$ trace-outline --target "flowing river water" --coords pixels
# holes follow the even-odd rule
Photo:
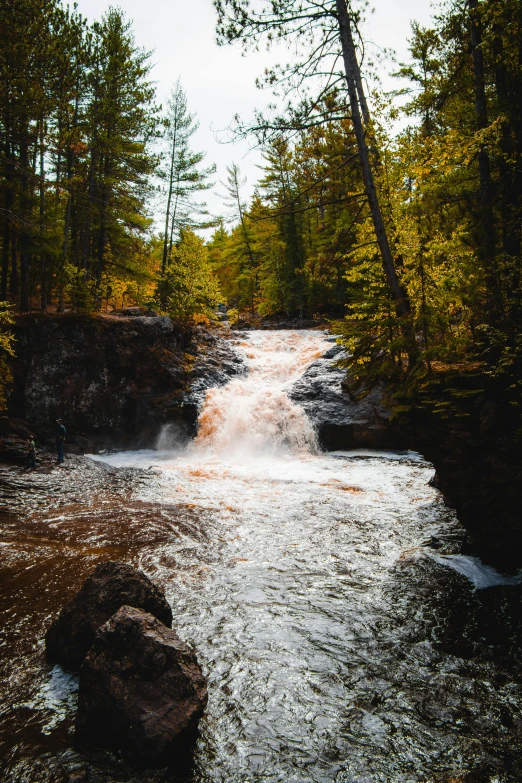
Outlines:
[[[1,780],[11,783],[157,781],[166,779],[194,783],[451,783],[514,783],[522,779],[520,706],[522,702],[518,580],[504,577],[459,551],[464,534],[453,512],[429,483],[434,468],[418,454],[362,451],[320,453],[313,428],[303,411],[285,393],[330,346],[324,332],[250,332],[237,340],[250,372],[206,393],[195,442],[178,449],[175,430],[164,429],[156,450],[97,455],[91,463],[56,479],[56,506],[50,510],[38,502],[38,482],[32,486],[33,508],[5,522],[3,571],[11,592],[2,605],[6,657],[0,740],[4,760]],[[209,702],[193,754],[180,770],[137,772],[109,753],[82,753],[71,746],[76,678],[43,662],[41,633],[74,584],[76,588],[97,560],[122,557],[138,565],[167,591],[179,635],[194,646],[209,681]],[[107,484],[100,498],[95,492],[98,470]],[[90,502],[78,495],[91,492]]]

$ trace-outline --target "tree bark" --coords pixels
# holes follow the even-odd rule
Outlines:
[[[500,317],[502,306],[496,271],[496,243],[494,219],[490,161],[486,148],[482,146],[478,155],[480,186],[480,203],[482,238],[482,244],[481,253],[485,271],[487,300],[486,304],[488,317],[491,324],[496,323]],[[474,102],[478,130],[484,130],[487,126],[487,107],[485,87],[481,24],[477,12],[478,0],[469,0],[471,39],[473,62]]]
[[[4,302],[7,298],[8,279],[9,263],[10,237],[11,233],[10,226],[11,198],[11,192],[9,183],[6,183],[4,203],[4,221],[2,245],[2,259],[1,278],[0,299]]]
[[[410,315],[411,307],[408,296],[401,286],[397,273],[378,199],[365,136],[358,99],[358,83],[362,91],[362,86],[351,29],[349,16],[345,0],[336,0],[337,13],[342,47],[344,65],[348,89],[353,125],[357,143],[364,185],[375,229],[376,236],[388,285],[395,303],[397,315],[402,317]],[[369,119],[369,113],[366,105],[366,111]]]
[[[251,315],[254,316],[254,275],[255,265],[254,258],[247,229],[239,191],[239,184],[236,178],[237,191],[237,204],[241,227],[249,259],[251,271],[251,290],[250,294],[251,304]]]
[[[108,209],[111,198],[110,187],[108,183],[111,163],[106,155],[103,167],[103,179],[101,189],[100,222],[100,227],[98,239],[97,260],[95,283],[96,287],[96,296],[100,303],[102,302],[101,289],[102,277],[105,270],[106,262],[106,248],[108,236],[107,228],[108,218]]]
[[[47,263],[45,248],[45,179],[44,156],[44,124],[43,119],[40,122],[40,147],[39,154],[40,158],[39,163],[40,172],[39,193],[39,207],[40,251],[40,289],[41,309],[42,313],[46,313],[47,303],[46,278]]]
[[[176,146],[177,140],[177,127],[174,127],[173,138],[171,152],[171,162],[169,176],[169,185],[166,214],[162,264],[162,274],[164,274],[166,270],[168,258],[172,244],[172,230],[170,233],[170,242],[169,239],[170,217],[170,209],[172,197]]]
[[[176,198],[175,196],[174,206],[172,210],[170,227],[170,231],[168,248],[167,259],[172,252],[174,236],[174,233],[176,225],[176,220],[178,208],[179,196],[179,192],[176,192]]]
[[[20,147],[21,186],[20,201],[20,230],[19,235],[20,257],[20,308],[21,312],[28,312],[30,308],[30,271],[29,242],[29,226],[31,222],[31,210],[29,190],[29,172],[28,143],[25,135],[21,142]]]
[[[495,25],[495,35],[493,39],[493,53],[495,57],[495,85],[499,107],[505,117],[501,126],[501,139],[500,144],[502,153],[499,157],[499,161],[501,208],[501,215],[503,250],[506,255],[516,258],[520,253],[520,234],[517,218],[517,207],[520,189],[517,185],[516,172],[519,167],[508,162],[516,158],[516,151],[512,136],[512,126],[509,119],[510,113],[510,95],[505,61],[506,55],[503,49],[501,33],[499,27]]]
[[[9,285],[10,294],[14,297],[18,297],[19,291],[18,259],[17,258],[17,243],[16,234],[12,230],[11,235],[11,266],[10,287]]]

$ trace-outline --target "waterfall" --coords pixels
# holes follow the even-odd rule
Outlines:
[[[311,453],[317,451],[317,440],[313,426],[300,406],[293,403],[287,395],[287,390],[301,376],[308,366],[327,350],[328,345],[322,333],[308,331],[283,333],[250,332],[240,346],[248,361],[249,373],[246,378],[236,378],[225,386],[209,390],[199,418],[198,434],[194,446],[198,450],[210,450],[217,454],[233,454],[248,456],[278,452]]]

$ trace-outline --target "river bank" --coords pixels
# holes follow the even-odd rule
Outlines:
[[[151,479],[146,470],[115,469],[82,456],[68,455],[64,467],[55,467],[53,455],[39,454],[37,471],[27,471],[21,467],[0,465],[0,512],[1,544],[0,575],[3,588],[0,598],[3,653],[0,665],[2,688],[0,718],[0,780],[13,783],[82,783],[113,780],[112,771],[123,766],[109,754],[92,752],[88,759],[74,749],[74,724],[77,678],[58,667],[47,665],[42,640],[51,620],[97,564],[105,559],[122,560],[137,565],[146,552],[188,535],[200,540],[203,547],[207,535],[204,522],[183,504],[166,505],[137,499],[138,488]]]
[[[477,552],[483,559],[504,569],[519,570],[522,566],[522,431],[520,386],[512,377],[491,375],[484,366],[469,365],[435,371],[416,387],[414,392],[407,395],[402,391],[395,395],[394,425],[402,432],[411,446],[419,450],[435,465],[437,486],[455,509],[459,519],[468,532],[468,550]]]

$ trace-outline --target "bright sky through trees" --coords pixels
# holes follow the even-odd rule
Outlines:
[[[190,111],[197,112],[200,127],[194,139],[194,149],[207,151],[206,161],[217,163],[216,188],[205,197],[211,211],[217,213],[223,210],[220,195],[225,191],[218,182],[226,180],[226,166],[235,161],[248,178],[248,196],[259,176],[260,154],[256,151],[249,152],[248,143],[220,144],[217,138],[225,140],[227,128],[236,112],[246,118],[269,101],[270,95],[255,88],[255,80],[267,64],[283,59],[263,51],[243,58],[238,47],[218,47],[215,43],[215,13],[210,0],[120,0],[117,4],[132,22],[137,43],[149,50],[154,50],[152,78],[156,81],[159,99],[165,104],[166,96],[179,76],[186,92]],[[372,0],[374,14],[369,14],[364,36],[381,48],[393,48],[401,62],[408,58],[407,41],[410,34],[410,20],[414,19],[425,25],[429,23],[432,9],[430,0]],[[78,0],[78,10],[91,21],[100,18],[110,4],[109,0]],[[386,76],[394,69],[391,61],[385,61],[380,75],[385,86],[390,87],[395,81]]]

